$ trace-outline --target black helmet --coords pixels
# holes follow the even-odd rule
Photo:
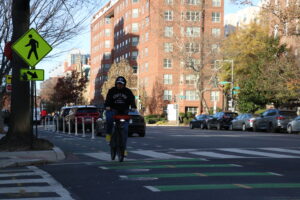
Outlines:
[[[126,80],[123,76],[119,76],[119,78],[118,76],[115,82],[115,86],[116,85],[119,83],[120,84],[124,84],[122,85],[126,86]]]

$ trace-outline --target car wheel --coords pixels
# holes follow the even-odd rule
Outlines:
[[[292,128],[292,126],[290,125],[288,125],[287,130],[288,133],[291,134],[293,133]]]
[[[217,130],[221,130],[221,124],[219,122],[217,125]]]
[[[276,132],[276,129],[272,123],[270,123],[267,130],[268,132],[272,133]]]
[[[233,126],[234,125],[230,124],[229,129],[231,132],[233,130]]]
[[[246,125],[244,123],[242,126],[242,131],[246,131]]]
[[[194,127],[192,123],[190,123],[190,127],[189,125],[190,129],[194,129]]]
[[[140,133],[139,134],[140,137],[144,137],[145,135],[145,131],[144,131]]]
[[[201,129],[205,129],[203,128],[205,127],[203,123],[201,123],[200,126]]]
[[[210,130],[211,130],[211,125],[209,124],[207,124],[207,129]]]

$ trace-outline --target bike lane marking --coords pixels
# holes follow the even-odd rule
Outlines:
[[[145,156],[154,158],[158,159],[159,158],[164,159],[175,158],[179,158],[183,159],[188,157],[174,156],[176,155],[174,155],[163,153],[156,152],[151,150],[139,150],[137,151],[131,151],[132,153],[139,154]]]
[[[235,153],[246,154],[260,156],[275,158],[300,158],[296,156],[285,155],[272,153],[264,152],[255,151],[251,150],[247,150],[234,148],[220,148],[219,150],[225,151],[228,152],[233,152]]]
[[[232,164],[176,164],[172,165],[144,165],[136,166],[132,165],[118,166],[99,166],[99,168],[104,169],[156,169],[173,168],[198,168],[198,167],[202,168],[206,168],[223,167],[241,167],[240,165]]]
[[[170,185],[150,186],[144,186],[144,187],[153,192],[163,192],[178,191],[199,190],[212,190],[225,189],[284,189],[286,188],[291,189],[296,188],[300,188],[300,183],[254,183],[249,184],[245,183],[237,183],[233,184],[209,184],[189,185]]]
[[[208,173],[204,172],[199,173],[198,172],[194,173],[174,173],[154,174],[148,174],[128,175],[120,175],[120,178],[125,179],[145,178],[170,178],[197,177],[208,177],[227,176],[280,176],[282,175],[278,174],[271,172],[206,172]]]

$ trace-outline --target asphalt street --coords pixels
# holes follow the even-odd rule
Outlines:
[[[135,199],[151,200],[155,199],[162,200],[200,200],[251,200],[300,200],[300,135],[245,132],[190,129],[186,127],[147,127],[146,137],[131,137],[128,141],[128,150],[129,154],[124,163],[110,160],[109,147],[103,137],[91,138],[91,134],[87,133],[86,136],[62,133],[56,133],[49,131],[40,131],[39,136],[48,139],[65,152],[67,158],[62,162],[39,166],[8,169],[10,173],[0,169],[0,182],[1,186],[0,199],[11,199],[19,193],[16,187],[22,187],[27,195],[19,195],[18,199],[70,199],[95,200],[102,199],[106,200]],[[16,186],[19,181],[23,182],[21,186]],[[14,178],[14,183],[9,181]]]

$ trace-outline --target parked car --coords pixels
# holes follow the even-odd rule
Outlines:
[[[135,133],[137,133],[140,137],[144,137],[146,132],[146,124],[144,118],[138,111],[133,111],[135,112],[129,112],[128,115],[132,118],[129,120],[128,135],[131,136]],[[100,118],[97,120],[96,125],[96,129],[97,135],[101,135],[105,133],[106,133],[106,111],[104,111]]]
[[[249,130],[253,128],[253,123],[255,119],[256,116],[250,113],[245,113],[238,115],[236,118],[231,121],[230,130],[240,130],[244,131]]]
[[[84,123],[85,129],[91,129],[92,127],[92,122],[96,123],[97,120],[100,116],[100,114],[96,106],[90,105],[85,105],[81,106],[75,106],[71,108],[67,116],[65,117],[67,129],[69,126],[69,122],[70,124],[71,132],[73,132],[75,131],[76,121],[75,119],[77,118],[77,126],[78,128],[82,128],[83,121]]]
[[[297,116],[297,117],[292,120],[292,121],[288,123],[287,128],[287,132],[291,134],[291,133],[300,132],[300,116]]]
[[[296,111],[288,111],[276,109],[268,109],[258,117],[255,120],[253,128],[254,131],[265,130],[269,132],[276,132],[287,129],[287,126],[290,121],[297,116]]]
[[[215,129],[220,130],[224,128],[227,129],[229,129],[231,122],[234,118],[238,116],[238,114],[234,112],[217,112],[211,118],[207,120],[207,125],[208,129],[217,128]]]
[[[55,125],[57,122],[58,120],[58,128],[61,132],[63,129],[63,121],[67,115],[68,115],[70,110],[71,110],[72,106],[67,106],[69,107],[62,107],[59,113],[59,115],[58,115],[54,118],[55,120]],[[58,118],[58,119],[56,118],[57,116]]]
[[[203,129],[207,128],[207,120],[213,116],[203,114],[201,115],[194,116],[196,117],[191,121],[190,121],[189,125],[190,129],[199,128]]]

